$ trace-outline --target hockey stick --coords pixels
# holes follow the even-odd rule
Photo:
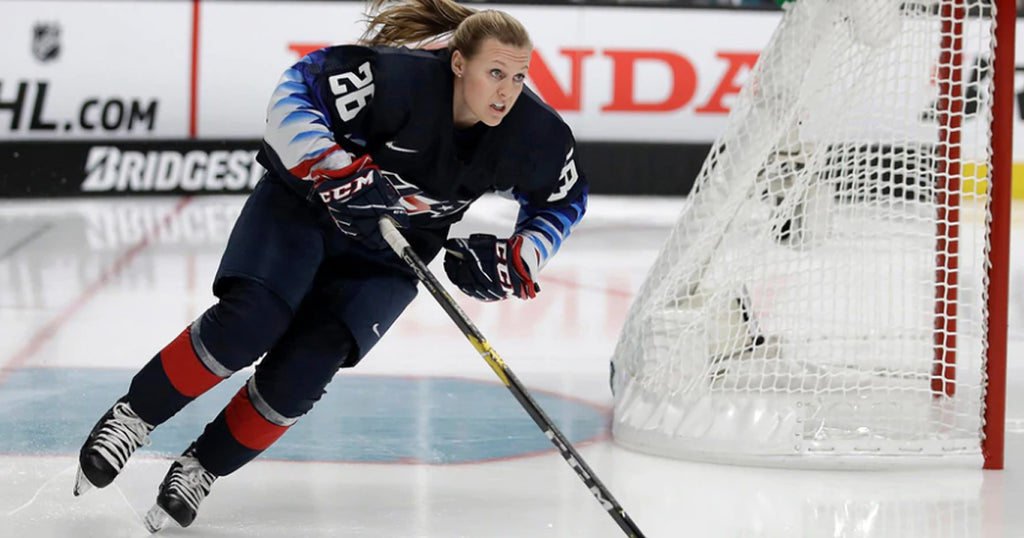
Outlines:
[[[451,297],[397,229],[388,216],[380,218],[379,224],[383,237],[391,247],[413,270],[417,277],[455,323],[538,426],[555,446],[602,506],[629,537],[644,538],[642,533],[571,444],[529,394],[524,387],[468,317]]]

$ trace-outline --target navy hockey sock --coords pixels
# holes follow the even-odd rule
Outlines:
[[[193,400],[236,371],[251,364],[269,348],[284,331],[291,319],[291,309],[272,292],[256,282],[238,279],[223,291],[219,301],[148,362],[133,378],[127,398],[135,411],[149,424],[160,425]]]

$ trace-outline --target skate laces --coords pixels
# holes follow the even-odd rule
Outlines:
[[[129,458],[138,447],[151,445],[149,434],[154,428],[138,416],[131,408],[127,402],[117,402],[113,408],[112,418],[104,424],[97,435],[95,450],[118,471],[122,469]]]
[[[217,476],[207,471],[190,451],[175,460],[178,467],[173,470],[167,485],[169,492],[177,493],[193,511],[197,510],[200,502],[208,495]]]

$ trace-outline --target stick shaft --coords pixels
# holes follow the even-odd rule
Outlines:
[[[528,414],[574,470],[602,506],[629,537],[644,538],[643,534],[568,440],[531,396],[518,379],[458,305],[387,217],[380,219],[381,232],[390,246],[412,269],[418,278],[501,380]]]

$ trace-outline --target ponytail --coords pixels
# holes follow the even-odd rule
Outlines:
[[[450,0],[408,0],[397,2],[386,0],[369,0],[369,25],[359,42],[368,45],[404,46],[428,43],[443,38],[455,30],[466,19],[477,12]],[[383,4],[391,4],[383,9]]]
[[[506,45],[523,48],[533,48],[527,31],[520,22],[506,13],[494,10],[478,11],[461,5],[451,0],[369,0],[368,28],[358,42],[366,45],[403,46],[421,46],[449,38],[448,48],[461,51],[464,56],[471,58],[485,39],[494,38]]]

